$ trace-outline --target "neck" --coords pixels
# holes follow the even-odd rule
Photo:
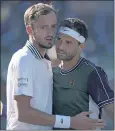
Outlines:
[[[75,66],[78,62],[80,60],[80,56],[75,56],[74,58],[68,61],[63,61],[63,63],[62,67],[64,70],[68,70]]]
[[[46,51],[46,49],[40,47],[38,43],[36,43],[33,39],[29,38],[29,40],[34,47],[36,47],[36,48],[44,58]]]

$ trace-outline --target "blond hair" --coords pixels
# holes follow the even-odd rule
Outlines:
[[[24,20],[25,26],[30,25],[37,19],[38,19],[40,15],[46,15],[51,12],[54,11],[52,12],[56,13],[56,11],[53,7],[52,5],[45,4],[41,3],[37,3],[39,4],[36,4],[32,6],[27,9],[24,15]]]

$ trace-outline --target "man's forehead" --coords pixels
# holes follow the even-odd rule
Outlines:
[[[38,19],[37,18],[36,23],[38,23],[40,25],[50,25],[57,24],[57,19],[55,14],[48,13],[47,15],[40,15]]]

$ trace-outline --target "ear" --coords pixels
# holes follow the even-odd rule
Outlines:
[[[80,48],[83,49],[84,49],[85,45],[83,42],[81,45],[80,43]]]
[[[26,31],[28,35],[31,35],[32,33],[32,27],[30,26],[26,26]]]

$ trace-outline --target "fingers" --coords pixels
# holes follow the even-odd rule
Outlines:
[[[89,118],[90,120],[89,121],[93,123],[103,123],[105,122],[101,119],[95,119]]]
[[[94,119],[90,119],[91,124],[93,128],[104,128],[105,124],[106,125],[102,119],[96,119],[98,120]]]
[[[93,126],[91,127],[96,128],[104,128],[105,124],[103,123],[96,123],[91,125]]]
[[[92,128],[92,129],[97,128],[104,128],[105,124],[106,125],[102,119],[98,119],[86,118],[89,119],[89,122]]]
[[[88,123],[88,127],[84,130],[88,129],[89,130],[101,129],[104,128],[105,124],[104,126],[104,123],[91,123],[89,125]]]
[[[82,114],[86,116],[91,114],[94,113],[90,111],[88,112],[82,112]]]
[[[96,126],[105,126],[105,123],[92,123]]]

